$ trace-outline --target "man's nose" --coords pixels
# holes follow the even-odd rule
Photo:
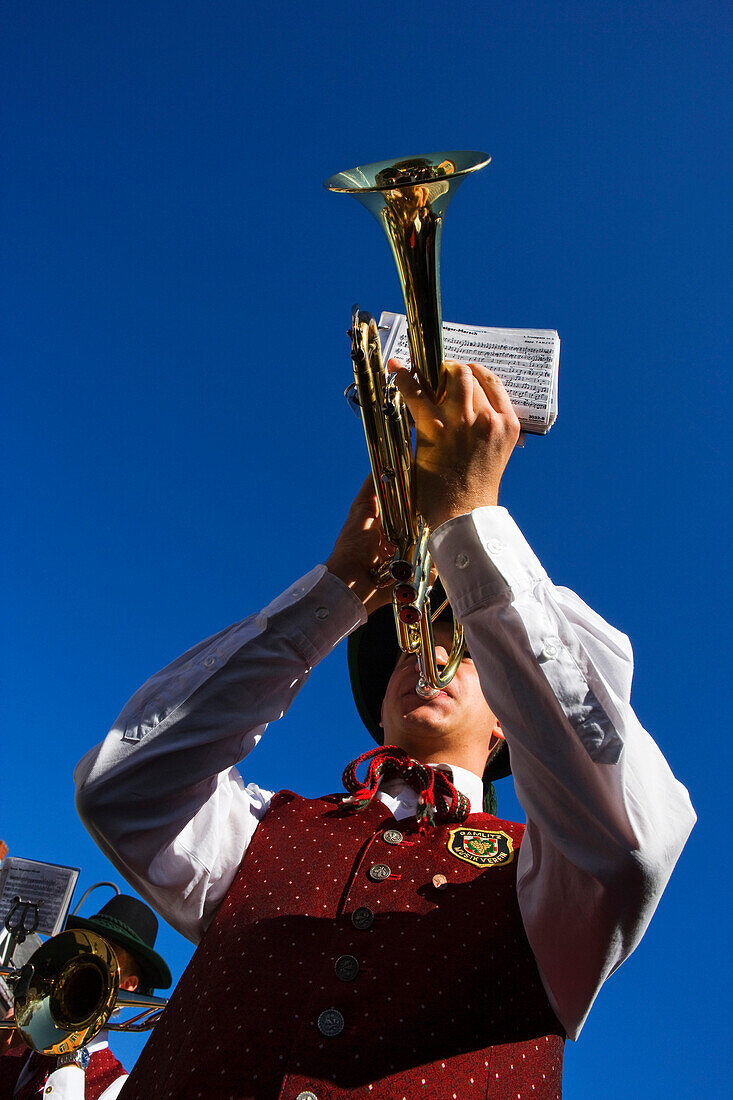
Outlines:
[[[435,647],[436,663],[441,670],[443,668],[448,664],[449,654],[446,648],[438,644]],[[417,654],[414,654],[414,664],[411,665],[417,672],[419,669]]]

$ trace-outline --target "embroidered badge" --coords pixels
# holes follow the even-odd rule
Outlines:
[[[489,867],[507,863],[513,860],[514,850],[512,838],[503,831],[475,830],[462,827],[450,829],[447,848],[456,857],[475,866],[482,867]]]

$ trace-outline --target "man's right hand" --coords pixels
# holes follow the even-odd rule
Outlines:
[[[391,601],[392,583],[385,587],[377,587],[374,574],[381,564],[391,557],[395,550],[384,538],[379,518],[371,473],[365,481],[350,508],[346,521],[326,562],[328,570],[345,583],[364,604],[368,614]]]

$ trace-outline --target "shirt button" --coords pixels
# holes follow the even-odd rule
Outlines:
[[[553,659],[557,657],[558,653],[558,649],[557,645],[551,642],[546,642],[542,651],[542,655],[547,659]]]
[[[454,560],[454,563],[458,568],[463,569],[467,567],[470,563],[470,559],[468,555],[464,553],[459,553]]]
[[[345,1024],[343,1015],[337,1010],[332,1008],[324,1011],[318,1016],[317,1025],[319,1030],[325,1037],[336,1037],[343,1031]]]
[[[490,553],[498,554],[504,549],[504,545],[502,541],[496,538],[492,538],[487,541],[486,546]]]
[[[324,620],[329,617],[329,612],[328,608],[324,607],[320,607],[316,610],[315,615],[318,620]]]
[[[374,921],[374,914],[372,910],[367,907],[358,907],[352,914],[351,920],[354,927],[359,930],[365,930],[370,929]]]
[[[380,882],[388,878],[391,874],[391,870],[389,866],[385,864],[373,864],[368,871],[368,877],[375,882]]]
[[[383,838],[386,843],[392,845],[399,845],[403,840],[403,835],[398,829],[387,829],[383,835]]]
[[[319,1100],[316,1094],[309,1090],[300,1092],[296,1097],[295,1100]]]
[[[213,667],[216,663],[216,656],[210,655],[204,659],[203,663],[205,667],[209,668]]]
[[[359,971],[359,964],[356,958],[350,955],[343,955],[336,960],[335,967],[335,972],[338,979],[344,982],[349,982],[355,979]]]

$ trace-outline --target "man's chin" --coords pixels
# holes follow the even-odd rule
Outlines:
[[[404,713],[400,724],[401,730],[409,737],[418,741],[431,741],[445,736],[450,729],[449,714],[444,708],[440,708],[433,703],[416,707]]]

